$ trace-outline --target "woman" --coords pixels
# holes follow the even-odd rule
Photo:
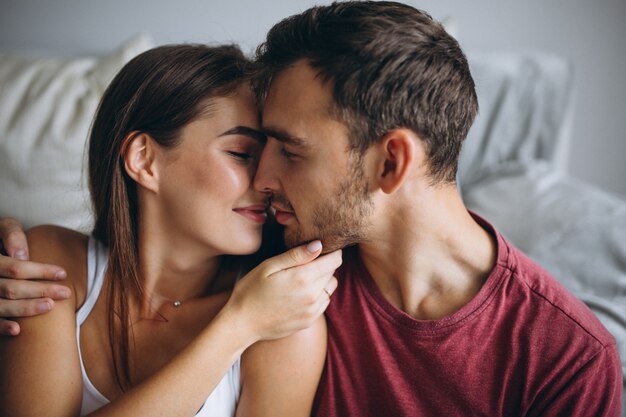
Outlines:
[[[259,248],[270,196],[252,190],[252,178],[265,138],[258,130],[258,111],[246,76],[248,63],[238,48],[182,45],[155,48],[136,57],[121,70],[104,94],[93,125],[89,145],[89,178],[96,223],[92,237],[49,225],[28,231],[31,260],[63,266],[73,296],[58,303],[51,313],[21,320],[21,336],[0,339],[0,354],[5,364],[0,372],[0,415],[108,415],[227,416],[236,415],[308,416],[325,355],[325,325],[321,316],[337,283],[332,274],[342,261],[338,252],[314,260],[322,250],[318,241],[265,261],[237,282],[231,294],[222,290],[231,287],[241,273],[245,258],[223,256],[252,254]],[[283,339],[256,343],[289,335],[299,329],[305,329]]]

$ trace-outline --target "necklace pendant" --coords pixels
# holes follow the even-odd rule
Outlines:
[[[175,300],[173,303],[174,307],[180,307],[182,305],[182,301],[180,300]]]

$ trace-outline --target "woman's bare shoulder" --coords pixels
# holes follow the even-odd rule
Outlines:
[[[67,279],[63,282],[72,289],[76,297],[77,305],[81,304],[86,285],[87,261],[87,251],[89,236],[77,231],[54,225],[44,225],[31,228],[26,233],[31,261],[57,265],[65,269],[67,273]]]
[[[86,253],[87,248],[88,236],[79,232],[59,226],[51,225],[43,225],[34,227],[26,231],[27,240],[29,245],[30,256],[32,261],[50,263],[66,263],[71,264]]]
[[[42,225],[31,228],[26,231],[29,247],[31,251],[40,247],[48,249],[63,248],[67,250],[80,250],[85,248],[89,237],[83,233],[60,226],[52,225]]]

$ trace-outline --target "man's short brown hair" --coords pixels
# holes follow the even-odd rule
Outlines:
[[[256,57],[260,70],[256,85],[261,100],[265,97],[273,77],[295,62],[303,59],[316,69],[324,82],[333,82],[334,107],[329,111],[349,128],[351,147],[362,153],[387,132],[397,128],[408,128],[417,133],[426,142],[430,172],[434,182],[454,182],[461,145],[476,115],[478,107],[474,84],[466,58],[456,40],[425,12],[397,2],[349,1],[313,8],[279,22],[269,31],[266,41],[258,47]]]

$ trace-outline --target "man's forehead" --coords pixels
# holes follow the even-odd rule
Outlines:
[[[270,108],[270,110],[274,107],[285,107],[296,110],[304,108],[308,111],[314,110],[325,111],[332,105],[332,88],[329,82],[324,82],[320,76],[318,70],[314,69],[306,60],[300,60],[284,69],[275,75],[269,87],[264,106]]]
[[[270,84],[263,106],[262,119],[265,128],[281,128],[286,131],[288,126],[297,125],[306,120],[319,122],[326,119],[332,106],[332,93],[327,83],[323,83],[317,76],[317,72],[304,61],[299,61],[277,74]],[[293,134],[296,132],[288,132]]]
[[[317,148],[321,141],[325,143],[325,139],[343,137],[347,141],[348,129],[343,122],[339,121],[333,111],[332,83],[323,81],[318,71],[309,65],[307,61],[301,60],[277,74],[270,85],[263,108],[262,117],[262,129],[267,135],[285,143],[301,147]]]

